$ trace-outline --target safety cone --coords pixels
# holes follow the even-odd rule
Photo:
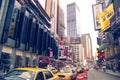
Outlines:
[[[77,80],[84,80],[84,78],[82,74],[78,74],[77,76]]]
[[[87,73],[83,73],[84,78],[88,78]]]
[[[87,71],[88,70],[86,70],[85,69],[83,74],[84,78],[88,78]]]

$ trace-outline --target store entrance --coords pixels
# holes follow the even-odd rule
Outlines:
[[[26,67],[30,67],[29,62],[29,57],[26,57],[26,64],[25,62]]]
[[[15,68],[22,67],[22,57],[18,55],[16,55],[15,64]]]
[[[2,52],[1,56],[0,65],[0,71],[7,72],[8,72],[10,68],[10,64],[11,62],[10,61],[11,57],[10,59],[10,55],[11,54],[7,53]]]

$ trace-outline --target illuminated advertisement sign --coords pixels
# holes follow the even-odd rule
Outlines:
[[[95,30],[100,30],[101,27],[99,15],[103,12],[103,4],[102,3],[98,4],[92,5],[93,12],[94,24]]]
[[[99,17],[100,17],[101,26],[101,30],[104,31],[108,29],[109,27],[110,29],[110,20],[114,14],[113,4],[110,4],[105,10],[105,11],[101,13]]]

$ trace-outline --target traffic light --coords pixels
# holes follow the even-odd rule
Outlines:
[[[104,62],[105,55],[104,50],[104,49],[101,50],[97,49],[97,53],[96,54],[97,58],[97,62],[102,63],[100,62]]]

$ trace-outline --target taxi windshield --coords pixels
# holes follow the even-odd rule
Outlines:
[[[70,73],[72,73],[72,69],[68,68],[63,68],[59,71],[61,72]]]
[[[11,71],[4,76],[4,79],[8,80],[12,80],[10,79],[15,80],[33,80],[34,78],[35,72],[31,71],[23,70],[13,70]]]

